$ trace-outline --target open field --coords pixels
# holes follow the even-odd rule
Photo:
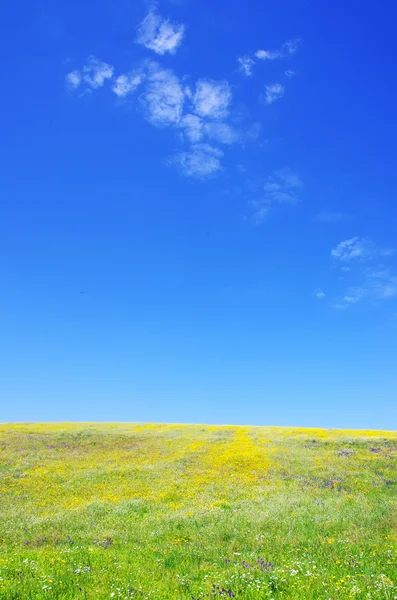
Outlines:
[[[397,433],[279,428],[112,424],[0,425],[0,600],[85,599],[131,598],[161,600],[198,599],[218,597],[248,599],[397,599]]]

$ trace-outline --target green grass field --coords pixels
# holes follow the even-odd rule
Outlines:
[[[397,433],[280,428],[113,424],[30,424],[21,425],[0,425],[0,600],[12,600],[133,598],[158,600],[199,599],[219,597],[248,599],[396,599],[397,591]]]

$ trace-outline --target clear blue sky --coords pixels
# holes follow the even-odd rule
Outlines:
[[[120,0],[19,2],[3,7],[1,112],[2,116],[0,254],[0,421],[83,420],[195,422],[397,429],[397,224],[396,177],[397,151],[395,24],[397,7],[391,2],[337,0],[326,4],[303,0],[259,1],[163,0],[157,4]]]

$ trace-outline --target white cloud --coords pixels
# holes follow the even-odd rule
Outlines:
[[[153,124],[157,126],[163,126],[178,125],[182,118],[185,95],[184,91],[178,78],[171,70],[164,69],[156,63],[150,63],[147,78],[147,86],[141,98],[141,100],[145,108],[146,118]]]
[[[389,248],[376,247],[371,240],[365,239],[356,236],[338,244],[331,252],[331,256],[342,261],[347,261],[367,259],[377,256],[388,256],[392,254],[393,250]]]
[[[278,205],[289,204],[297,204],[299,201],[298,191],[303,185],[298,175],[288,168],[284,168],[276,171],[272,175],[268,177],[266,181],[263,185],[263,198],[251,202],[251,205],[254,209],[253,219],[256,224],[262,223],[272,208]]]
[[[197,81],[194,92],[188,87],[184,88],[185,97],[190,101],[192,113],[188,113],[182,118],[180,126],[184,129],[185,138],[192,142],[198,142],[205,138],[224,144],[230,145],[238,141],[240,136],[239,132],[232,126],[223,120],[228,116],[231,99],[231,93],[229,85],[227,81],[215,81],[207,79],[201,79]]]
[[[302,187],[302,183],[298,175],[288,168],[286,168],[275,171],[273,175],[268,177],[268,178],[264,185],[265,198],[267,203],[272,205],[286,203],[297,203],[299,199],[297,195],[297,190]]]
[[[248,56],[242,56],[244,57],[240,57],[237,59],[238,65],[238,71],[244,75],[244,76],[251,77],[252,75],[253,67],[255,63],[253,59]]]
[[[155,9],[152,9],[138,27],[137,32],[136,42],[155,52],[160,55],[167,53],[174,54],[181,43],[183,39],[185,31],[184,25],[173,23],[168,19],[164,19],[159,15]]]
[[[185,175],[195,177],[202,179],[207,177],[218,171],[222,168],[220,160],[224,153],[219,149],[207,144],[193,144],[188,151],[177,153],[169,162],[178,166]]]
[[[94,56],[90,56],[88,59],[86,64],[83,68],[83,79],[91,88],[96,89],[103,86],[105,81],[113,77],[114,68],[113,66],[101,61]]]
[[[279,51],[277,51],[258,50],[255,54],[256,57],[261,60],[273,60],[278,58],[282,58]]]
[[[285,76],[290,79],[296,76],[296,72],[292,70],[288,69],[285,72]]]
[[[201,79],[197,81],[196,90],[192,99],[195,113],[202,117],[214,119],[219,119],[227,116],[229,111],[229,105],[231,101],[231,93],[229,85],[227,81],[216,81],[208,79]]]
[[[137,88],[143,81],[145,77],[144,72],[138,70],[127,74],[123,74],[117,77],[113,86],[112,89],[115,94],[120,97],[124,97],[134,92]]]
[[[189,141],[194,143],[200,141],[205,137],[206,137],[219,143],[229,145],[235,143],[239,140],[239,132],[229,124],[221,121],[205,120],[198,116],[191,114],[187,114],[182,117],[180,126],[184,131],[185,138]]]
[[[252,215],[252,220],[255,225],[261,225],[266,219],[268,215],[271,208],[270,206],[265,204],[262,200],[257,200],[249,202],[254,211]]]
[[[325,298],[326,294],[320,289],[317,289],[315,293],[317,299],[321,299]]]
[[[350,288],[348,292],[344,297],[343,299],[346,303],[350,304],[354,304],[359,302],[364,298],[367,296],[368,292],[365,288],[357,287],[355,288]]]
[[[271,51],[267,50],[260,50],[256,51],[255,55],[258,59],[263,60],[273,60],[277,59],[290,58],[298,49],[301,42],[300,38],[294,38],[284,43],[279,50],[275,50]]]
[[[89,88],[96,89],[103,86],[105,82],[113,77],[114,68],[113,66],[101,61],[96,56],[90,56],[81,71],[79,70],[74,70],[66,75],[66,81],[70,88],[76,89],[84,83],[88,85]]]
[[[381,300],[389,300],[397,297],[397,275],[389,270],[385,270],[368,274],[364,279],[362,286],[348,288],[346,295],[342,299],[348,305],[356,304],[365,299],[369,300],[373,302]]]
[[[333,308],[340,310],[346,309],[348,306],[348,304],[344,303],[346,304],[339,303],[335,303],[334,305],[333,303]]]
[[[206,134],[209,138],[214,140],[220,143],[229,145],[234,143],[238,141],[239,135],[237,131],[232,127],[228,124],[223,122],[210,122],[205,124],[204,129]]]
[[[375,270],[369,273],[369,279],[371,282],[373,287],[372,290],[374,298],[380,300],[393,298],[397,296],[397,274],[389,269],[387,268],[383,268],[385,269]]]
[[[203,136],[203,120],[196,115],[190,114],[185,114],[182,119],[180,126],[184,129],[184,133],[187,139],[191,142],[197,142],[201,140]]]
[[[265,100],[267,104],[270,104],[283,97],[285,89],[283,85],[279,83],[275,83],[271,84],[265,85]]]
[[[366,242],[362,239],[358,237],[354,237],[338,244],[331,252],[331,256],[340,260],[345,261],[349,261],[353,259],[362,258],[366,252],[365,248]]]
[[[281,50],[281,54],[283,58],[288,58],[295,54],[297,51],[301,43],[301,39],[299,38],[294,38],[287,41],[282,45]]]
[[[380,264],[373,266],[373,261],[378,257],[388,257],[393,253],[393,249],[376,246],[371,240],[360,238],[356,236],[340,243],[331,252],[332,257],[340,263],[341,269],[345,274],[343,278],[347,277],[355,283],[349,287],[342,297],[346,307],[366,300],[373,303],[378,301],[391,299],[397,297],[397,274],[394,268]]]
[[[81,72],[78,70],[76,70],[71,72],[66,75],[66,80],[68,84],[71,88],[76,89],[78,88],[81,82],[82,78]]]

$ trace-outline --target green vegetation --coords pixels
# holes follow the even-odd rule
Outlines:
[[[0,600],[140,599],[173,600],[214,598],[323,600],[397,599],[397,432],[340,431],[282,428],[108,424],[0,425]]]

